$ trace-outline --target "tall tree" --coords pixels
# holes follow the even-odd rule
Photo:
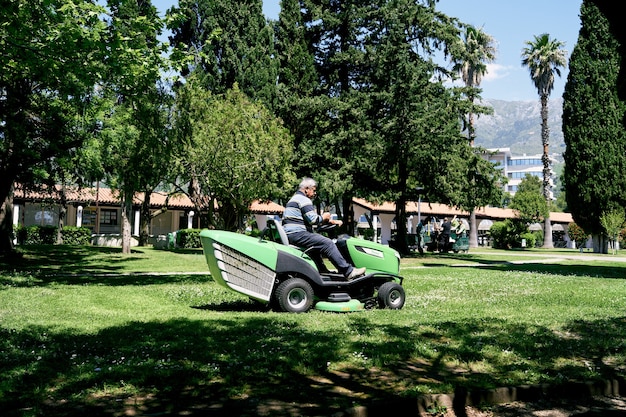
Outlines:
[[[567,65],[567,52],[563,49],[564,43],[552,38],[547,34],[535,36],[534,41],[527,41],[522,53],[522,65],[528,67],[531,79],[539,94],[541,106],[541,133],[543,149],[542,159],[543,165],[543,195],[547,202],[551,204],[550,183],[551,172],[549,154],[548,98],[554,87],[555,74],[561,76],[560,68]],[[553,248],[552,230],[550,216],[547,216],[544,221],[544,248]]]
[[[94,2],[87,1],[79,2],[68,0],[17,0],[3,3],[0,13],[0,50],[0,153],[0,254],[12,251],[12,201],[14,184],[18,182],[26,185],[39,182],[50,175],[50,165],[81,145],[84,139],[84,126],[81,122],[93,103],[90,98],[94,93],[94,88],[104,71],[105,48],[102,41],[105,24],[99,19],[105,10]]]
[[[446,88],[443,83],[435,81],[439,68],[432,58],[432,45],[443,44],[451,45],[458,40],[458,32],[453,20],[436,12],[431,3],[420,4],[410,1],[386,2],[373,20],[377,22],[369,40],[367,61],[372,66],[367,76],[371,105],[369,113],[371,128],[376,134],[367,144],[365,150],[374,166],[370,192],[396,202],[396,221],[399,249],[405,252],[406,218],[405,208],[407,200],[416,198],[415,190],[419,187],[429,200],[457,205],[463,201],[462,191],[465,187],[469,148],[465,139],[461,136],[460,121],[463,99],[452,89]]]
[[[177,7],[172,8],[168,13],[170,17],[171,43],[175,50],[174,56],[194,57],[182,67],[181,73],[185,77],[198,69],[207,74],[205,80],[207,89],[216,95],[223,94],[237,83],[240,89],[253,100],[261,100],[268,108],[273,109],[276,104],[276,88],[277,68],[272,27],[266,20],[262,10],[262,0],[180,0]]]
[[[527,228],[532,224],[544,220],[549,214],[549,207],[546,201],[542,196],[542,184],[540,179],[536,176],[527,173],[520,183],[516,192],[512,199],[509,207],[516,212],[516,217]]]
[[[619,208],[603,213],[600,217],[600,221],[609,239],[610,246],[612,250],[612,254],[616,254],[619,243],[619,235],[625,225],[626,218],[624,208]]]
[[[479,98],[479,87],[482,81],[483,76],[487,73],[487,64],[494,61],[496,54],[496,49],[493,37],[489,35],[482,30],[470,25],[465,27],[462,39],[462,46],[459,50],[453,57],[454,65],[453,70],[459,73],[467,89],[465,93],[472,104]],[[475,138],[474,113],[469,111],[468,116],[467,130],[470,146],[474,145]]]
[[[160,182],[164,173],[160,168],[165,164],[168,147],[166,142],[164,109],[163,102],[166,95],[158,86],[164,65],[163,60],[164,46],[158,39],[164,25],[151,2],[139,0],[109,0],[111,18],[109,22],[109,44],[111,48],[108,64],[110,71],[104,92],[111,97],[111,110],[108,116],[104,119],[102,137],[107,180],[112,187],[119,191],[122,204],[122,253],[130,253],[132,209],[135,194],[142,190],[148,195]]]
[[[320,119],[325,113],[321,108],[323,102],[318,95],[319,87],[319,80],[313,55],[309,49],[306,37],[306,29],[299,0],[282,0],[278,21],[273,23],[275,31],[276,47],[276,56],[278,63],[278,99],[275,111],[278,116],[282,118],[294,138],[294,149],[301,149],[301,143],[309,137],[315,137],[317,129],[321,127],[319,123]],[[300,176],[311,176],[315,173],[298,169]],[[302,165],[296,160],[297,165]]]
[[[189,78],[178,94],[174,120],[175,131],[183,145],[173,163],[177,169],[173,172],[179,180],[178,190],[186,193],[193,202],[198,213],[204,217],[204,225],[232,230],[241,229],[243,217],[248,213],[250,204],[256,199],[273,199],[295,184],[295,179],[291,173],[292,139],[288,132],[274,116],[259,103],[252,102],[236,87],[223,95],[215,96],[205,90],[202,82],[196,81],[194,77]]]
[[[454,63],[453,70],[459,73],[466,87],[464,92],[472,106],[479,97],[479,87],[483,77],[487,72],[487,64],[495,59],[496,49],[493,38],[482,30],[469,25],[465,27],[461,44],[457,53],[452,55]],[[482,190],[476,186],[476,179],[471,177],[476,171],[470,171],[468,195],[474,200],[470,212],[470,231],[469,244],[470,248],[478,248],[478,234],[476,216],[476,208],[489,203],[483,199],[479,198],[478,192]],[[467,117],[467,129],[470,148],[474,146],[475,138],[474,113],[471,107]]]
[[[563,179],[566,192],[567,203],[575,222],[593,237],[595,252],[608,252],[608,245],[600,219],[603,214],[626,206],[626,178],[623,173],[626,162],[626,129],[624,123],[626,112],[626,105],[618,94],[623,86],[620,82],[620,69],[623,65],[622,46],[616,38],[608,17],[602,13],[594,1],[584,0],[581,7],[581,27],[577,44],[570,59],[570,69],[564,93],[563,130],[566,147]]]
[[[366,111],[369,102],[366,95],[362,94],[365,48],[366,34],[370,29],[369,16],[376,7],[377,1],[350,0],[346,1],[324,0],[302,0],[302,19],[308,51],[312,56],[315,64],[316,86],[310,97],[303,102],[308,108],[308,120],[312,121],[308,130],[300,129],[303,135],[298,138],[298,146],[296,150],[298,174],[314,176],[320,183],[319,196],[329,202],[335,203],[337,211],[341,214],[348,232],[352,233],[355,224],[351,211],[352,198],[363,185],[363,177],[360,172],[365,166],[364,144],[371,136]]]

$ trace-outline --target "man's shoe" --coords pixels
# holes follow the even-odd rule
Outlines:
[[[347,276],[347,279],[350,280],[354,279],[361,276],[365,274],[366,270],[365,266],[361,268],[353,268],[352,272]]]

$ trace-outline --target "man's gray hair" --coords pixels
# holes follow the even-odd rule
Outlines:
[[[315,187],[317,187],[317,182],[312,178],[308,177],[304,177],[301,182],[299,186],[299,189],[302,190],[306,188]]]

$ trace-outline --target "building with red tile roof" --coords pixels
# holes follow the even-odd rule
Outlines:
[[[116,191],[103,187],[78,188],[69,186],[65,191],[67,211],[64,224],[89,227],[94,235],[109,235],[121,233],[121,217],[120,198]],[[185,228],[199,228],[199,218],[195,215],[193,203],[184,193],[170,194],[162,192],[153,192],[150,196],[151,212],[161,211],[150,221],[150,234],[154,236],[163,235]],[[52,189],[33,192],[16,187],[14,195],[14,224],[27,226],[34,225],[57,225],[60,211],[61,186]],[[353,207],[355,220],[366,216],[375,221],[375,234],[382,243],[388,243],[395,225],[395,205],[392,201],[376,204],[360,198],[353,198]],[[406,203],[407,227],[410,233],[421,217],[426,216],[439,218],[456,216],[467,224],[469,217],[469,212],[442,204],[418,201]],[[486,207],[476,211],[479,235],[485,236],[493,222],[515,217],[514,211],[509,209]],[[274,202],[257,200],[251,204],[250,209],[259,229],[265,228],[267,216],[282,216],[284,207]],[[551,217],[554,232],[563,235],[563,239],[568,240],[566,232],[568,224],[572,222],[571,214],[552,212]],[[135,215],[131,221],[134,235],[139,235],[139,209],[145,197],[143,193],[137,193],[133,201]]]

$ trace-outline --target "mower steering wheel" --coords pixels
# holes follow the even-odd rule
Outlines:
[[[317,232],[320,233],[325,232],[329,232],[335,230],[337,226],[336,224],[326,223],[322,224],[317,227]]]

